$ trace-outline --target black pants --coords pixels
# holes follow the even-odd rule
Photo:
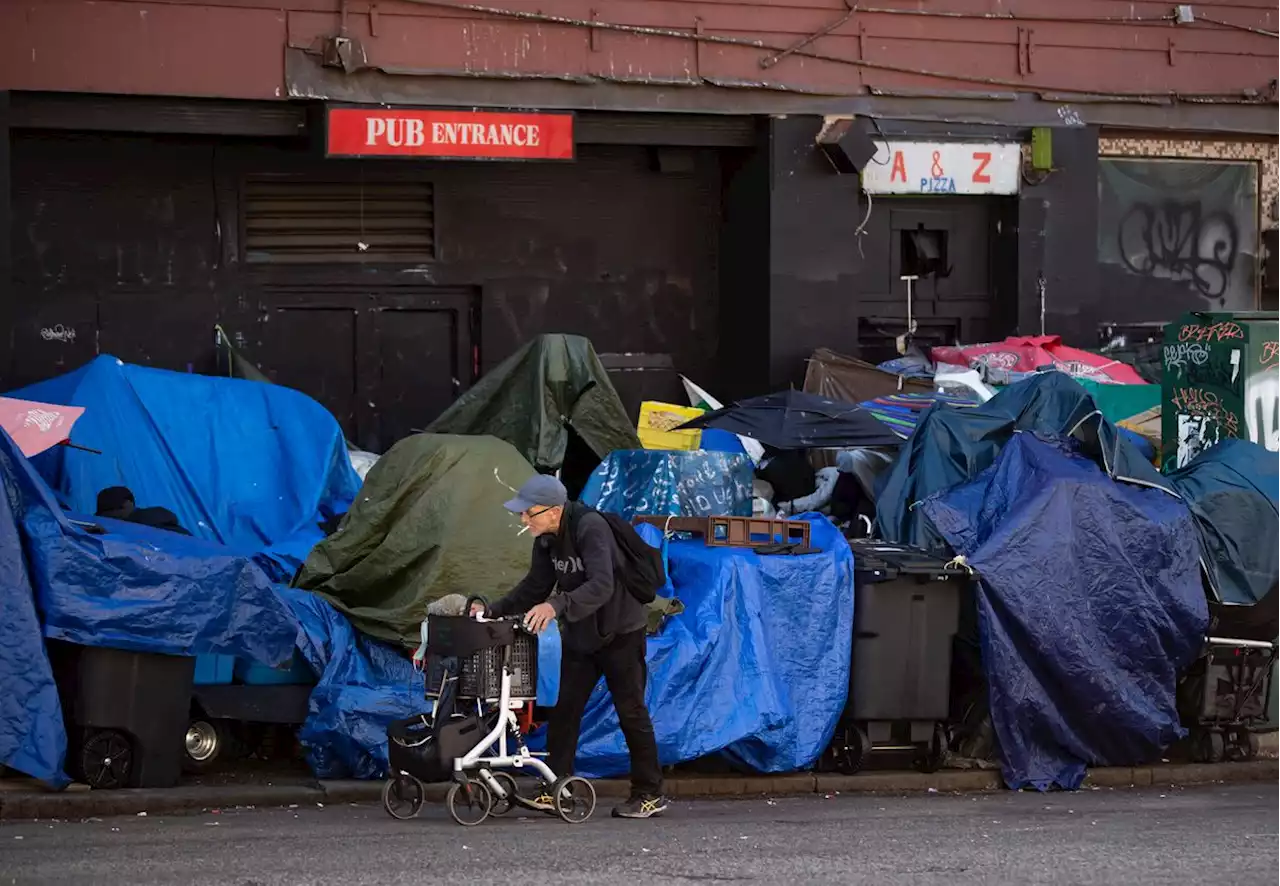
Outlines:
[[[572,773],[584,709],[599,678],[603,675],[612,698],[630,755],[632,791],[635,795],[657,796],[662,792],[662,776],[653,727],[645,703],[645,691],[647,679],[646,648],[646,630],[641,630],[615,637],[613,642],[595,653],[581,654],[563,646],[558,701],[550,719],[548,733],[549,764],[559,778]]]

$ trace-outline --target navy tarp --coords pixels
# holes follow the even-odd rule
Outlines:
[[[1201,650],[1209,613],[1199,570],[1199,546],[1194,522],[1184,503],[1163,491],[1113,481],[1070,440],[1047,441],[1020,432],[1006,445],[993,466],[973,481],[926,500],[919,509],[941,535],[977,572],[981,654],[989,685],[992,720],[999,742],[1005,781],[1012,788],[1078,788],[1088,765],[1133,765],[1151,761],[1183,734],[1175,703],[1176,677]]]
[[[249,558],[212,543],[135,524],[92,518],[85,519],[106,532],[93,534],[61,512],[46,485],[7,435],[0,434],[0,475],[6,491],[7,522],[2,531],[6,559],[21,558],[29,568],[26,581],[14,580],[10,594],[34,594],[43,625],[34,625],[22,615],[26,607],[15,601],[5,629],[12,631],[11,649],[44,650],[41,636],[86,645],[174,655],[221,654],[250,659],[272,667],[286,663],[293,651],[296,625],[263,571]],[[26,752],[42,771],[28,773],[57,783],[59,776],[51,773],[46,761],[60,762],[65,750],[60,711],[50,714],[42,705],[48,702],[44,654],[31,652],[29,667],[17,685],[28,682],[34,689],[26,728],[32,736],[42,736],[40,750]],[[48,720],[54,715],[59,722],[56,730]],[[14,551],[15,539],[20,540],[21,552]]]
[[[685,611],[668,619],[659,635],[649,637],[647,704],[652,717],[662,763],[667,766],[721,751],[738,765],[761,772],[792,772],[812,765],[830,741],[846,702],[853,621],[853,556],[842,536],[823,516],[802,515],[812,523],[812,545],[824,553],[804,556],[760,556],[748,549],[705,546],[700,540],[670,542],[668,572]],[[576,769],[587,777],[608,777],[629,771],[628,754],[608,692],[601,681],[591,697],[583,720]]]
[[[59,788],[68,782],[62,770],[67,741],[57,690],[46,652],[25,557],[20,524],[23,498],[19,478],[26,461],[7,434],[0,428],[0,472],[5,494],[0,496],[0,573],[5,577],[0,586],[0,688],[0,763]]]
[[[1082,443],[1082,452],[1099,463],[1110,477],[1170,490],[1168,483],[1125,435],[1100,413],[1086,390],[1063,372],[1050,372],[1035,375],[1008,387],[987,402],[976,407],[955,408],[940,402],[929,409],[877,486],[877,525],[880,538],[913,545],[937,553],[945,553],[945,545],[919,516],[918,502],[973,478],[992,465],[1001,449],[1018,430],[1056,436],[1072,436]]]
[[[102,356],[75,371],[12,393],[11,397],[86,408],[74,430],[74,442],[102,453],[57,446],[32,461],[70,511],[93,514],[101,489],[122,484],[133,490],[139,507],[161,506],[170,509],[194,536],[255,555],[279,579],[289,579],[322,535],[317,524],[348,509],[360,485],[336,419],[314,400],[288,388],[237,379],[209,377],[124,364],[114,357]]]
[[[590,476],[580,496],[581,501],[596,509],[616,513],[627,519],[639,515],[688,516],[751,516],[753,467],[748,455],[713,451],[618,450],[609,454]]]
[[[1252,442],[1230,438],[1204,451],[1187,465],[1168,475],[1169,481],[1183,498],[1197,521],[1206,556],[1205,561],[1216,596],[1222,603],[1252,605],[1267,595],[1275,586],[1280,565],[1278,502],[1280,498],[1280,456]]]

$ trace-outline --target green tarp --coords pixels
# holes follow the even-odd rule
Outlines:
[[[540,471],[555,471],[563,466],[569,442],[567,426],[571,426],[600,460],[614,450],[641,449],[633,421],[629,418],[589,340],[578,335],[541,335],[489,372],[426,429],[432,434],[490,435],[506,441]]]
[[[427,604],[451,592],[493,598],[507,592],[525,575],[530,563],[532,541],[528,533],[520,534],[520,519],[503,508],[512,490],[535,473],[527,461],[509,444],[496,438],[422,434],[403,439],[384,454],[369,472],[359,495],[337,532],[315,546],[296,579],[295,586],[319,593],[346,615],[361,632],[408,647],[417,646]]]

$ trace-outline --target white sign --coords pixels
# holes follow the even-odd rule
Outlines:
[[[877,154],[863,169],[861,179],[864,190],[873,194],[915,194],[1011,195],[1018,193],[1021,174],[1021,146],[1016,143],[982,143],[889,141],[877,143]]]

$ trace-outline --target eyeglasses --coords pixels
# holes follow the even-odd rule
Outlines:
[[[545,507],[537,511],[531,509],[524,512],[524,516],[528,519],[532,519],[545,513],[553,509],[553,507]]]

